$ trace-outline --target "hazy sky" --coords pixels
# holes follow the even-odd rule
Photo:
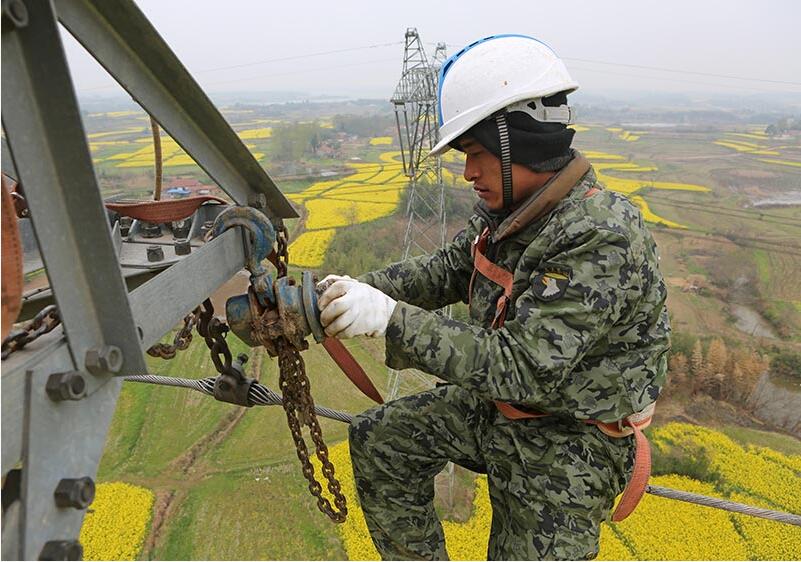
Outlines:
[[[257,1],[253,0],[139,0],[138,4],[198,81],[209,92],[240,91],[303,91],[307,93],[389,98],[400,76],[406,27],[416,27],[428,49],[432,51],[436,42],[446,42],[450,54],[476,38],[499,33],[522,33],[544,40],[563,58],[585,93],[615,90],[718,92],[731,93],[787,92],[801,94],[801,0],[726,1],[682,0],[658,1],[635,0],[469,1],[398,0],[393,2],[342,0]],[[121,91],[70,36],[65,42],[79,93],[102,94]],[[706,76],[702,74],[725,75],[761,81]],[[684,71],[669,72],[636,66]],[[341,53],[319,54],[347,49]]]

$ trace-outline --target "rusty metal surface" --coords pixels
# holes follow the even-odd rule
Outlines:
[[[197,196],[178,199],[169,199],[154,201],[130,202],[105,202],[105,208],[124,216],[151,223],[159,223],[176,222],[187,218],[193,215],[202,204],[210,202],[227,205],[226,201],[218,197],[212,196]]]

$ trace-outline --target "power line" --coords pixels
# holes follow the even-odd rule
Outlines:
[[[401,45],[403,41],[394,42],[370,45],[358,47],[347,48],[293,56],[277,58],[238,64],[195,71],[198,73],[213,72],[218,71],[259,65],[264,64],[309,58],[334,54],[386,47]]]
[[[707,213],[716,214],[749,220],[755,220],[772,224],[795,227],[801,227],[801,221],[795,221],[791,218],[776,215],[764,214],[752,211],[731,208],[683,201],[677,201],[669,198],[647,193],[638,193],[640,196],[660,202],[665,202],[673,206],[684,209]],[[778,218],[783,220],[769,220],[773,218]]]
[[[652,80],[670,81],[672,83],[680,83],[709,86],[719,88],[730,89],[740,91],[745,90],[749,90],[757,92],[774,92],[777,90],[768,88],[749,85],[745,85],[741,86],[737,85],[721,83],[714,83],[683,79],[664,76],[646,76],[645,78]],[[618,72],[595,68],[589,68],[572,65],[571,68],[587,72],[601,73],[607,76],[619,76],[643,79],[642,75],[632,73]]]
[[[209,82],[204,83],[205,86],[210,86],[231,83],[237,83],[251,80],[284,76],[314,72],[320,72],[337,69],[374,64],[392,62],[396,62],[395,58],[391,59],[383,59],[329,66],[312,69],[299,70],[263,75],[245,77],[223,81]]]
[[[589,59],[566,57],[561,57],[565,60],[622,67],[650,70],[682,74],[729,79],[757,82],[786,85],[801,86],[801,82],[796,82],[756,78],[694,71],[674,69],[654,66],[619,63]]]
[[[620,63],[590,59],[571,57],[560,57],[564,60],[589,63],[656,71],[699,76],[728,79],[784,85],[801,86],[801,82],[786,81],[721,74],[707,72],[693,71],[662,67],[655,66]],[[450,48],[461,49],[463,45],[446,44]],[[694,84],[699,82],[690,82]]]
[[[389,43],[377,44],[311,53],[244,63],[234,65],[198,70],[191,74],[201,74],[221,71],[231,69],[248,67],[277,62],[281,62],[311,58],[334,54],[381,48],[389,46],[396,46],[404,43],[398,41]],[[310,69],[285,73],[260,76],[256,77],[252,76],[240,79],[223,82],[217,82],[210,84],[213,85],[223,83],[235,82],[257,78],[265,78],[305,72],[316,72],[332,68],[341,68],[344,66],[333,66],[322,69]],[[92,91],[113,88],[119,86],[115,81],[114,83],[105,85],[86,88],[82,88],[81,91]],[[352,65],[361,64],[370,64],[380,62],[393,62],[397,59],[390,59],[377,60],[364,63],[352,63]]]

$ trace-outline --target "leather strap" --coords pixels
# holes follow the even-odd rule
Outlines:
[[[345,346],[338,339],[328,337],[321,343],[331,357],[353,384],[364,394],[379,404],[383,404],[384,402],[380,394],[365,372]]]
[[[13,324],[16,320],[21,307],[23,287],[22,251],[16,213],[11,194],[12,187],[3,174],[2,179],[2,200],[1,204],[2,222],[2,340],[10,333]]]
[[[528,419],[546,417],[550,414],[528,412],[520,409],[508,403],[497,401],[493,401],[498,409],[506,418],[511,420]]]
[[[484,254],[489,236],[489,229],[485,228],[478,240],[473,244],[472,249],[474,261],[474,270],[469,289],[470,294],[472,295],[472,285],[477,271],[504,289],[503,295],[498,300],[496,304],[496,311],[491,328],[497,328],[502,326],[504,321],[511,298],[514,277],[513,273],[491,262]]]
[[[638,423],[632,422],[628,419],[621,423],[606,423],[595,420],[588,420],[584,423],[595,425],[605,434],[614,438],[621,438],[633,434],[635,439],[635,459],[632,475],[612,516],[612,522],[620,522],[629,516],[635,509],[644,495],[650,476],[652,465],[650,444],[642,429],[651,424],[651,416]],[[496,406],[502,415],[510,420],[531,419],[549,416],[545,413],[535,413],[522,410],[508,403],[494,401]],[[628,431],[621,430],[621,426],[625,426]]]
[[[650,444],[642,429],[650,423],[651,417],[647,421],[639,424],[628,421],[623,423],[633,429],[633,433],[635,440],[635,459],[632,475],[615,510],[612,515],[612,522],[620,522],[632,513],[645,493],[650,475],[652,466]],[[607,436],[612,434],[605,431],[603,426],[611,425],[616,431],[618,424],[607,424],[589,421],[597,425]]]
[[[589,161],[579,153],[570,163],[549,179],[539,192],[513,212],[500,224],[493,238],[496,243],[512,235],[529,224],[549,213],[575,186],[579,181],[591,168]]]
[[[187,198],[127,203],[109,202],[105,203],[106,208],[121,215],[152,223],[163,223],[179,221],[189,217],[205,202],[212,201],[223,204],[228,204],[226,200],[213,196],[196,196]]]

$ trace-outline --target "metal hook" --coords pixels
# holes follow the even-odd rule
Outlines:
[[[261,306],[267,306],[272,292],[271,281],[267,272],[261,262],[272,252],[276,239],[275,229],[265,215],[252,207],[232,206],[225,210],[217,216],[212,228],[212,237],[216,237],[232,227],[241,226],[250,234],[248,238],[246,267],[251,274],[250,280]]]

